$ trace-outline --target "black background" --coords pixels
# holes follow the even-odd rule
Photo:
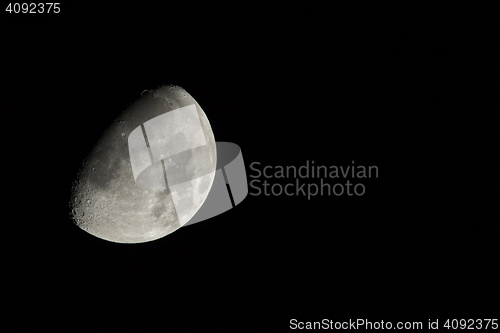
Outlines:
[[[51,323],[100,328],[139,323],[167,331],[217,329],[273,331],[289,329],[289,319],[310,321],[328,318],[337,321],[360,318],[386,321],[461,318],[491,318],[498,315],[498,216],[490,213],[499,206],[496,173],[498,162],[497,114],[500,73],[497,30],[499,18],[495,9],[464,6],[403,6],[397,3],[314,6],[299,2],[280,6],[236,5],[187,6],[176,4],[61,5],[61,14],[2,14],[1,71],[4,200],[1,299],[7,306],[5,318],[33,324]],[[363,181],[367,193],[360,197],[248,196],[237,208],[210,220],[181,229],[160,240],[136,245],[110,243],[90,235],[71,224],[68,205],[71,186],[79,166],[106,127],[145,90],[165,84],[176,84],[186,89],[202,106],[209,119],[217,141],[235,142],[241,147],[249,176],[249,165],[256,160],[264,165],[303,165],[308,159],[318,165],[378,165],[380,178]]]

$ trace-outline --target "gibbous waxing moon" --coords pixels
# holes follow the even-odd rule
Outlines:
[[[143,96],[125,110],[105,131],[81,167],[73,184],[70,203],[72,219],[78,227],[99,238],[118,243],[139,243],[155,240],[165,236],[178,229],[188,222],[201,207],[211,189],[214,179],[216,167],[216,146],[214,136],[207,117],[197,102],[183,89],[177,86],[164,86]]]

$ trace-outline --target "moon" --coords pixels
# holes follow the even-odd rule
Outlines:
[[[81,229],[104,240],[120,243],[139,243],[151,241],[161,238],[177,230],[189,221],[203,204],[213,183],[216,167],[216,144],[210,124],[206,115],[195,99],[180,87],[169,85],[150,91],[127,108],[105,131],[83,163],[72,186],[70,204],[72,221]]]

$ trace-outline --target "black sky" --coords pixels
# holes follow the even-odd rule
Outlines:
[[[447,7],[404,7],[396,4],[313,7],[302,4],[277,7],[207,5],[193,8],[178,4],[138,5],[121,7],[63,6],[61,15],[2,14],[2,84],[5,203],[2,298],[9,306],[6,316],[34,323],[80,324],[95,327],[145,321],[165,330],[215,328],[288,330],[290,318],[305,320],[368,318],[385,321],[491,317],[498,312],[498,214],[492,215],[498,199],[495,186],[498,144],[497,114],[500,79],[497,12],[489,8]],[[378,165],[380,178],[364,181],[367,191],[363,197],[298,197],[249,196],[238,208],[212,219],[180,230],[158,241],[134,245],[107,243],[80,230],[69,220],[69,192],[79,166],[106,127],[145,90],[165,84],[176,84],[186,89],[202,106],[209,119],[217,141],[233,141],[241,147],[248,172],[254,160],[266,165],[303,165],[307,160],[324,165]]]

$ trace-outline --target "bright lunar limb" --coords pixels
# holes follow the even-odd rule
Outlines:
[[[198,103],[183,89],[177,86],[164,86],[146,94],[126,109],[104,133],[84,162],[73,185],[70,204],[72,217],[77,226],[95,236],[109,241],[121,243],[138,243],[150,241],[163,237],[176,230],[189,221],[203,204],[213,183],[216,169],[216,146],[214,136],[208,119]]]

